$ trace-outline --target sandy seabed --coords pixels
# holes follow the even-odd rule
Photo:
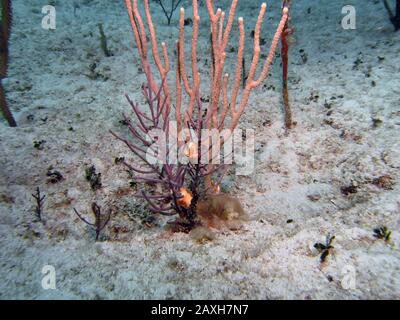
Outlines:
[[[88,0],[74,1],[54,1],[57,11],[57,29],[52,31],[41,29],[43,0],[14,1],[14,22],[10,45],[11,59],[8,78],[4,81],[9,103],[18,121],[19,128],[9,128],[3,120],[0,125],[0,299],[395,299],[400,297],[400,195],[399,191],[400,145],[400,32],[394,33],[381,1],[350,1],[357,8],[357,30],[341,29],[342,9],[347,1],[293,1],[292,16],[296,41],[290,49],[290,93],[296,127],[288,133],[283,126],[279,57],[275,61],[265,85],[255,90],[240,124],[241,128],[253,128],[256,133],[255,172],[248,176],[229,175],[222,186],[241,201],[251,219],[238,231],[219,231],[215,240],[200,245],[183,233],[169,234],[164,230],[165,218],[157,217],[155,227],[149,228],[142,223],[147,214],[141,201],[132,197],[127,172],[113,160],[117,157],[133,158],[127,148],[110,134],[109,130],[126,133],[121,114],[130,110],[123,94],[145,105],[139,89],[144,80],[123,1]],[[84,213],[93,201],[113,210],[111,223],[103,235],[104,240],[96,243],[92,234],[73,212],[73,207]],[[159,38],[172,46],[178,34],[176,14],[169,27],[160,9],[152,4]],[[242,1],[238,9],[245,19],[248,48],[252,48],[250,35],[261,3],[255,1]],[[279,19],[280,1],[269,1],[268,17],[263,33],[267,41],[262,48],[265,52]],[[325,265],[321,265],[314,243],[324,241],[328,234],[335,235],[334,247]],[[202,58],[209,56],[207,14],[203,5],[199,50]],[[101,175],[103,188],[93,193],[85,179],[85,169],[93,164]],[[32,194],[38,185],[46,196],[42,223],[35,218]],[[53,265],[56,271],[56,290],[44,290],[41,285],[44,265]],[[112,57],[105,57],[100,47],[98,23],[103,23]],[[393,232],[389,243],[374,237],[373,229],[385,225]],[[64,179],[57,183],[49,183],[48,169],[60,171]],[[349,272],[355,275],[354,286],[346,286]],[[235,24],[230,45],[236,47],[237,29]],[[234,52],[225,67],[233,70]],[[203,59],[199,69],[207,75],[208,69]],[[246,50],[246,62],[251,60],[252,50]],[[228,8],[230,1],[220,1],[222,8]],[[184,1],[190,15],[190,1]],[[344,192],[350,185],[352,193]]]

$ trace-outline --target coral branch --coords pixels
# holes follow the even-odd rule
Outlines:
[[[383,0],[385,7],[388,13],[390,19],[396,31],[400,30],[400,0],[396,0],[396,13],[394,14],[389,5],[387,1],[388,0]]]
[[[42,219],[43,205],[45,197],[46,197],[45,195],[41,196],[40,188],[38,186],[36,189],[36,193],[34,194],[32,194],[32,196],[36,201],[36,205],[35,212],[36,216],[40,222]]]
[[[259,58],[260,53],[259,42],[259,31],[261,27],[262,20],[260,18],[263,17],[267,6],[263,3],[260,13],[255,32],[254,40],[255,44],[253,60],[250,69],[245,88],[242,95],[242,99],[240,103],[239,110],[233,114],[232,121],[230,127],[231,131],[237,126],[239,119],[247,105],[251,91],[262,83],[268,75],[269,69],[273,59],[280,38],[288,18],[288,14],[289,10],[285,7],[283,10],[283,14],[272,42],[268,56],[266,60],[262,71],[258,79],[254,80],[255,71]]]
[[[171,0],[171,4],[169,12],[164,5],[162,0],[156,0],[162,9],[166,18],[169,26],[171,23],[172,16],[175,11],[181,2],[183,0]]]
[[[288,28],[289,23],[289,19],[288,19],[283,30],[281,38],[281,48],[282,70],[282,91],[283,99],[285,114],[285,125],[287,129],[291,129],[293,126],[292,113],[289,101],[288,82],[288,60],[289,56],[288,55],[289,47],[287,37],[292,33],[292,29]],[[284,0],[283,5],[284,9],[288,5],[289,1]]]
[[[101,208],[102,207],[98,206],[94,201],[91,206],[93,214],[95,218],[94,222],[90,222],[83,217],[75,208],[73,209],[78,218],[86,224],[94,228],[96,234],[95,241],[98,241],[101,231],[106,227],[109,222],[111,218],[112,211],[110,209],[108,213],[105,217],[101,214]]]
[[[11,0],[1,0],[1,13],[0,36],[0,108],[2,112],[10,127],[16,127],[17,124],[8,105],[5,92],[3,86],[2,81],[7,75],[7,71],[9,56],[9,50],[8,46],[11,29],[12,15]]]

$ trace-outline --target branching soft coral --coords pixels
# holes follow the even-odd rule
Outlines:
[[[175,110],[175,121],[172,121],[172,95],[168,78],[171,66],[166,43],[161,42],[161,59],[156,33],[151,14],[148,0],[143,0],[147,29],[140,13],[137,0],[125,0],[137,48],[146,79],[146,83],[142,88],[149,110],[144,111],[127,96],[128,101],[136,119],[134,123],[126,114],[124,116],[130,132],[136,141],[132,141],[114,132],[112,134],[127,145],[130,150],[141,160],[145,167],[130,164],[124,161],[129,170],[136,173],[134,180],[151,186],[151,192],[142,192],[136,196],[143,198],[148,202],[151,211],[166,215],[179,215],[178,219],[172,222],[175,230],[188,231],[203,223],[199,217],[197,206],[210,194],[219,192],[219,186],[228,166],[216,162],[212,148],[217,144],[219,148],[231,137],[248,103],[251,91],[260,86],[267,76],[281,35],[288,18],[288,7],[283,9],[282,16],[260,74],[257,79],[256,72],[261,57],[260,38],[261,27],[266,11],[265,2],[261,7],[254,33],[254,54],[240,100],[238,98],[243,76],[242,67],[245,46],[244,23],[243,17],[238,19],[239,31],[239,44],[236,68],[230,98],[228,92],[229,74],[224,72],[228,44],[233,25],[238,0],[232,0],[231,7],[228,15],[220,9],[215,10],[213,0],[206,0],[211,26],[211,62],[210,99],[207,108],[203,108],[200,91],[201,75],[199,71],[197,47],[200,19],[197,0],[193,0],[193,16],[191,58],[191,78],[186,66],[185,51],[185,9],[180,10],[179,39],[176,45]],[[216,132],[219,140],[215,142],[209,135],[203,136],[203,129]],[[158,70],[160,81],[158,86],[153,69]],[[150,51],[156,68],[151,68]],[[227,211],[223,205],[218,215]]]

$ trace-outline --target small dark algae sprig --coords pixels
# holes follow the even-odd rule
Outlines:
[[[40,141],[35,140],[34,142],[33,140],[33,146],[35,149],[42,150],[44,149],[44,145],[46,142],[46,140],[38,140]]]
[[[95,240],[98,241],[101,231],[106,227],[109,222],[111,218],[112,210],[110,209],[107,215],[103,216],[101,212],[101,207],[99,206],[94,202],[92,204],[92,211],[95,218],[94,222],[90,222],[83,217],[75,208],[73,209],[76,214],[79,218],[82,221],[93,228],[96,234],[96,236]]]
[[[385,226],[380,226],[382,227],[376,228],[374,230],[374,237],[376,237],[378,239],[383,239],[387,244],[390,240],[392,232]]]
[[[93,165],[85,170],[85,177],[86,179],[90,184],[92,190],[95,191],[101,188],[102,187],[101,178],[101,173],[96,173],[96,169],[94,165]]]
[[[50,167],[47,172],[47,174],[46,174],[48,178],[47,182],[50,183],[55,184],[63,180],[64,180],[64,178],[62,174],[57,170],[55,170],[51,167]]]
[[[115,160],[115,164],[118,165],[124,163],[125,159],[124,157],[116,157]]]
[[[110,57],[113,55],[109,49],[108,46],[107,38],[104,32],[103,25],[104,24],[100,23],[98,25],[100,36],[101,46],[102,50],[106,57]]]
[[[34,194],[32,194],[32,196],[36,201],[35,214],[39,221],[42,221],[43,206],[44,200],[46,196],[44,194],[42,197],[39,186],[36,189],[36,193]]]
[[[325,244],[319,243],[315,243],[314,246],[321,254],[320,258],[320,262],[323,263],[325,262],[332,249],[334,249],[334,246],[333,248],[332,243],[335,238],[335,236],[330,236],[330,234],[328,234],[326,238],[326,240]]]

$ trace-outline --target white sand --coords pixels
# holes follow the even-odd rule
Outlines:
[[[142,101],[140,86],[143,80],[128,18],[122,1],[81,0],[74,16],[73,1],[55,1],[57,10],[57,30],[47,31],[41,28],[41,7],[47,3],[41,0],[14,1],[14,25],[11,40],[11,60],[6,87],[9,103],[18,120],[19,128],[9,128],[3,120],[0,125],[0,298],[5,299],[146,299],[371,299],[398,298],[400,294],[400,195],[399,191],[400,145],[400,79],[399,74],[400,32],[394,33],[381,1],[351,1],[357,8],[357,30],[343,30],[340,25],[342,7],[348,1],[294,1],[292,11],[296,42],[290,50],[290,96],[297,125],[288,135],[283,128],[279,59],[275,63],[265,87],[254,92],[241,122],[241,127],[256,129],[256,173],[247,177],[230,177],[225,182],[230,194],[237,196],[252,219],[240,231],[219,233],[216,240],[203,245],[195,243],[185,234],[168,235],[162,226],[166,219],[159,219],[156,227],[149,229],[140,222],[145,213],[140,202],[129,194],[121,195],[129,185],[128,174],[113,160],[118,156],[131,157],[126,147],[109,135],[109,129],[127,133],[119,121],[123,111],[130,111],[123,94],[127,91],[135,101]],[[115,211],[111,223],[104,235],[109,239],[95,244],[93,236],[74,214],[72,207],[85,213],[93,200]],[[177,34],[177,15],[169,28],[160,10],[152,4],[159,37],[172,47]],[[313,248],[314,243],[323,242],[328,233],[336,235],[335,248],[324,267],[320,267],[319,256]],[[248,46],[260,2],[255,1],[242,1],[239,10],[246,20]],[[91,164],[102,174],[103,189],[96,193],[90,190],[83,171]],[[35,220],[32,194],[37,185],[46,196],[42,223]],[[56,290],[44,290],[41,285],[43,266],[50,264],[56,268]],[[279,1],[271,1],[266,31],[268,41],[279,19]],[[208,20],[202,7],[201,43],[202,57],[208,57]],[[101,50],[97,25],[102,22],[113,56],[106,58]],[[392,241],[388,244],[373,237],[373,229],[382,225],[392,230]],[[384,175],[390,175],[394,181],[393,191],[379,188],[370,181]],[[354,268],[356,275],[355,288],[345,289],[341,284],[346,268]],[[46,172],[51,165],[66,178],[57,184],[47,183]],[[104,79],[91,80],[86,75],[92,62]],[[357,193],[344,196],[339,188],[353,184],[358,186]],[[43,151],[35,149],[32,142],[45,140]],[[373,118],[383,121],[377,129],[373,127]],[[231,44],[236,47],[237,35],[235,27]],[[246,49],[246,60],[250,62],[252,51]],[[309,58],[302,63],[301,48]],[[353,70],[357,57],[364,61]],[[226,9],[229,1],[220,1]],[[208,71],[201,61],[201,70]]]

